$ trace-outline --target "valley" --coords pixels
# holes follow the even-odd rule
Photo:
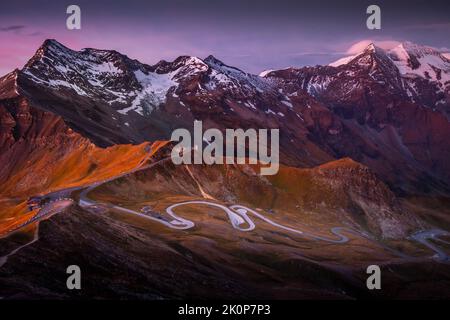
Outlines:
[[[132,250],[121,254],[133,260],[144,270],[131,269],[137,274],[124,278],[116,273],[114,281],[106,285],[107,298],[119,293],[135,299],[136,278],[149,270],[140,261],[153,256],[155,252],[173,257],[176,265],[194,259],[190,268],[199,272],[199,279],[209,276],[246,296],[257,283],[264,286],[264,291],[247,297],[272,297],[276,294],[286,298],[320,297],[339,298],[365,297],[363,282],[357,284],[366,265],[375,263],[390,269],[412,267],[433,264],[440,275],[446,269],[449,233],[441,230],[424,231],[409,237],[387,240],[366,231],[349,216],[335,216],[336,208],[330,207],[332,203],[305,210],[306,205],[284,207],[285,201],[265,202],[264,198],[258,200],[246,191],[247,201],[239,196],[239,186],[253,186],[255,191],[270,186],[254,173],[258,170],[248,165],[190,167],[173,165],[168,158],[163,158],[148,165],[141,164],[126,174],[79,188],[58,191],[52,195],[70,195],[77,203],[66,207],[53,217],[41,215],[47,221],[31,220],[40,224],[39,236],[47,239],[46,229],[55,232],[54,227],[70,230],[78,220],[88,219],[93,223],[106,223],[120,234],[120,240],[107,230],[89,227],[82,235],[82,243],[93,242],[109,249],[99,254],[102,260],[88,258],[95,251],[91,245],[76,253],[77,260],[82,257],[84,267],[89,269],[112,263],[120,270],[130,270],[129,262],[117,263],[112,245],[139,247],[151,250],[144,256]],[[28,243],[23,244],[7,258],[12,263],[46,249],[39,244],[33,249],[28,249],[30,244],[36,245],[37,239],[35,235]],[[227,171],[230,184],[221,182],[226,189],[215,189],[214,184],[219,174]],[[336,287],[321,288],[320,279],[312,280],[321,269],[326,280],[332,280]],[[41,210],[48,214],[65,199],[45,205]],[[287,270],[297,278],[289,278],[292,285],[279,287],[278,281],[286,281]],[[392,282],[397,291],[405,279],[400,280],[394,271]],[[154,286],[160,282],[153,278],[140,283],[140,287]],[[52,297],[65,297],[67,291],[54,287]],[[225,279],[216,274],[217,262],[227,271]],[[183,280],[181,291],[192,287],[188,280]],[[52,262],[59,266],[67,260],[61,256]],[[278,185],[276,194],[283,199],[285,191]],[[228,279],[230,275],[243,282],[243,287]],[[61,239],[62,243],[70,242],[62,251],[71,250],[70,239]],[[150,208],[155,217],[142,212],[142,208]],[[177,178],[181,181],[177,188],[169,181]],[[216,297],[227,297],[226,293],[217,289]],[[88,274],[88,286],[97,281]],[[116,292],[114,283],[119,280],[121,289]],[[416,281],[416,276],[408,276],[408,283]],[[140,297],[152,297],[153,289]],[[157,264],[169,257],[158,256]],[[39,285],[34,292],[41,296]],[[346,293],[339,292],[343,287],[348,288]],[[335,170],[337,164],[327,164]],[[158,251],[153,245],[157,239]],[[47,272],[36,266],[38,272]],[[14,239],[19,235],[11,235],[9,239]],[[204,275],[203,267],[210,271]],[[246,258],[237,264],[239,257]],[[151,266],[157,261],[149,260]],[[172,275],[178,282],[180,277]],[[78,241],[74,234],[71,239]],[[7,287],[9,282],[3,279]]]
[[[390,52],[371,45],[355,56],[332,65],[275,70],[256,76],[225,64],[211,55],[204,59],[187,56],[149,66],[113,50],[91,49],[71,50],[55,40],[46,40],[24,67],[0,78],[0,296],[4,299],[236,299],[358,299],[441,298],[450,296],[449,256],[450,252],[450,172],[447,159],[450,151],[445,139],[450,133],[448,117],[448,59],[431,48],[405,43]],[[280,162],[276,175],[260,175],[263,165],[246,163],[200,164],[174,164],[170,158],[175,143],[169,141],[173,130],[180,128],[190,133],[200,120],[205,130],[215,128],[224,134],[227,129],[279,130]],[[83,291],[67,291],[65,268],[73,263],[83,270]],[[371,291],[366,288],[366,268],[375,263],[383,272],[383,291]]]

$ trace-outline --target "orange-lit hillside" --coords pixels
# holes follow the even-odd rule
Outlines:
[[[145,143],[138,145],[117,145],[104,149],[98,147],[84,140],[68,153],[58,158],[58,150],[52,150],[56,153],[51,153],[47,150],[36,150],[30,154],[25,166],[20,167],[13,176],[3,183],[1,193],[3,197],[18,197],[30,196],[38,193],[42,194],[59,189],[68,187],[85,185],[97,181],[113,177],[133,169],[148,156],[147,147],[151,145],[151,154],[155,153],[165,142],[157,142],[153,144]]]
[[[23,169],[18,163],[19,171],[2,185],[0,220],[0,234],[29,219],[35,212],[28,211],[26,203],[28,197],[37,194],[42,194],[69,187],[88,185],[94,182],[111,178],[130,171],[143,163],[168,142],[158,141],[152,144],[148,143],[143,143],[139,145],[117,145],[104,149],[91,144],[85,139],[81,139],[78,146],[62,157],[58,158],[56,154],[50,153],[46,150],[33,150]]]

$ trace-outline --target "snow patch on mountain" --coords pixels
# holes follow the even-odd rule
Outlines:
[[[329,66],[336,67],[347,64],[355,58],[358,56],[356,55],[352,55],[350,56],[344,57],[337,60],[329,64]]]
[[[261,77],[265,77],[270,73],[276,70],[268,69],[270,70],[266,70],[260,73],[259,76]]]
[[[402,76],[406,78],[411,78],[420,77],[438,83],[444,87],[450,80],[450,62],[447,57],[436,49],[431,47],[414,44],[410,42],[404,42],[392,48],[385,50],[371,44],[362,52],[357,54],[342,58],[334,62],[329,64],[329,66],[337,67],[343,65],[348,64],[358,59],[358,63],[365,63],[360,58],[364,52],[370,51],[380,55],[387,56],[395,65]]]
[[[133,101],[130,107],[117,111],[122,114],[126,114],[132,110],[142,115],[148,115],[158,106],[166,101],[166,96],[170,89],[177,86],[178,82],[173,79],[179,70],[177,70],[166,74],[150,73],[146,74],[140,70],[134,72],[136,78],[142,87],[141,91],[136,92],[136,96]]]
[[[313,76],[308,84],[306,89],[308,93],[312,96],[316,96],[319,94],[323,91],[325,91],[332,80],[330,77],[324,76]]]
[[[239,88],[243,84],[248,89],[253,89],[261,93],[268,89],[269,85],[266,79],[260,77],[252,74],[247,73],[237,68],[226,65],[224,63],[212,56],[208,56],[204,61],[212,70],[211,73],[211,78],[215,83],[216,85],[223,86],[230,86],[235,88]]]
[[[448,81],[450,81],[450,63],[444,59],[440,52],[430,47],[420,46],[406,42],[408,43],[403,43],[388,52],[389,55],[396,65],[403,76],[408,77],[413,77],[418,76],[426,79],[444,84]]]

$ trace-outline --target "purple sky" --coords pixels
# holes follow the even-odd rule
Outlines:
[[[212,54],[226,63],[257,74],[266,69],[273,69],[295,66],[326,64],[346,55],[347,50],[355,43],[364,40],[385,41],[402,41],[407,40],[440,48],[450,48],[450,1],[416,1],[358,1],[242,0],[145,0],[87,1],[83,0],[61,1],[48,1],[17,0],[1,2],[0,7],[0,76],[17,67],[21,68],[46,38],[53,38],[74,49],[89,47],[117,50],[148,64],[153,64],[162,59],[171,60],[180,55],[194,55],[202,58]],[[66,6],[77,3],[82,9],[82,30],[68,31],[65,26]],[[382,8],[382,30],[369,31],[365,26],[367,5],[377,3]]]

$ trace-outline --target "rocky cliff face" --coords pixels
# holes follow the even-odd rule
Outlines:
[[[38,174],[31,172],[32,163],[30,162],[34,154],[39,154],[43,157],[52,158],[52,154],[54,150],[62,150],[65,148],[69,152],[72,147],[80,143],[89,143],[87,139],[73,133],[71,129],[65,124],[62,118],[52,113],[41,110],[30,106],[28,100],[22,97],[18,97],[0,101],[0,161],[1,165],[0,172],[0,180],[2,183],[2,193],[6,191],[7,187],[5,182],[19,172],[30,169],[29,175]],[[50,174],[46,170],[44,174]]]
[[[371,45],[359,54],[336,62],[328,66],[309,67],[297,69],[293,68],[269,72],[264,76],[274,81],[291,94],[300,90],[308,93],[324,105],[345,124],[345,129],[352,132],[351,136],[360,136],[365,142],[361,144],[341,137],[331,145],[337,154],[349,156],[368,165],[381,175],[394,186],[407,187],[407,180],[415,179],[415,183],[421,189],[448,187],[449,168],[446,160],[450,154],[443,138],[450,133],[448,117],[448,93],[450,69],[450,62],[437,51],[426,47],[405,43],[389,52]],[[407,179],[396,179],[401,176]]]
[[[25,199],[30,196],[73,184],[82,184],[93,180],[97,175],[104,176],[113,176],[122,170],[132,167],[146,155],[146,143],[138,145],[117,145],[106,149],[95,146],[91,141],[68,126],[61,116],[32,106],[27,98],[21,97],[10,98],[0,101],[0,197],[11,197]]]

